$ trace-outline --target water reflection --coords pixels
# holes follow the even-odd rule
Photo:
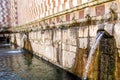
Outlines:
[[[8,53],[6,54],[5,50],[4,52],[0,52],[0,80],[80,80],[79,78],[67,72],[62,70],[57,67],[53,66],[54,65],[50,64],[35,56],[34,55],[27,52],[21,53],[11,54],[13,53]],[[11,50],[10,47],[9,50]]]
[[[26,54],[22,54],[24,55],[25,63],[28,67],[29,66],[32,64],[33,54],[32,54],[28,52],[24,53]]]

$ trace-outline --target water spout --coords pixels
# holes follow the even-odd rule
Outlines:
[[[114,27],[115,23],[107,23],[109,22],[101,23],[101,22],[97,25],[98,27],[97,33],[98,32],[104,31],[105,33],[105,37],[107,34],[107,37],[113,37],[114,33]]]
[[[93,44],[89,53],[87,64],[86,63],[85,70],[84,71],[82,80],[86,80],[87,78],[88,71],[90,66],[91,61],[92,61],[93,56],[98,44],[99,44],[99,42],[103,36],[105,32],[103,31],[99,31],[97,34],[97,35],[94,40]]]
[[[86,64],[84,73],[83,74],[83,78],[81,79],[86,80],[87,78],[88,71],[92,60],[92,58],[93,56],[98,44],[99,44],[99,42],[103,36],[106,37],[106,36],[109,37],[113,37],[114,32],[113,34],[115,22],[113,23],[111,23],[107,22],[103,23],[100,21],[99,25],[98,23],[98,28],[97,35],[94,40],[93,44],[89,53],[87,64]],[[111,19],[112,17],[113,20],[117,18],[115,17],[110,14],[109,18],[107,20],[110,18]],[[115,14],[114,13],[114,15],[115,15]]]
[[[117,14],[116,13],[117,7],[115,3],[112,3],[110,7],[109,12],[105,15],[104,19],[105,17],[104,21],[105,19],[105,22],[101,21],[99,21],[97,35],[94,40],[93,44],[89,53],[87,64],[86,64],[84,73],[83,74],[83,78],[81,79],[86,80],[87,79],[87,75],[88,73],[89,67],[91,63],[93,56],[98,44],[99,44],[100,41],[103,36],[106,37],[106,36],[109,37],[113,37],[114,33],[114,28],[115,22],[117,19]],[[88,18],[89,21],[89,15],[87,16]]]

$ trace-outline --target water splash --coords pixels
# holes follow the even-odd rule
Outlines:
[[[0,80],[21,80],[21,79],[17,74],[9,72],[6,72],[0,71]]]
[[[86,66],[85,67],[85,68],[82,80],[86,80],[87,78],[87,76],[90,64],[93,56],[96,48],[98,47],[96,46],[100,43],[99,42],[103,36],[104,35],[104,31],[100,31],[102,32],[98,32],[97,36],[95,38],[90,51],[89,54],[89,55]]]
[[[10,42],[9,44],[0,44],[0,47],[4,47],[11,46]]]
[[[5,52],[7,53],[21,53],[23,51],[21,50],[12,50],[10,51]]]

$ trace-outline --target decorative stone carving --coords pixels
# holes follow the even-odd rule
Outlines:
[[[55,22],[53,20],[52,25],[51,27],[53,28],[56,28]]]
[[[118,8],[117,9],[117,4],[113,2],[110,4],[110,10],[114,11],[115,12],[116,12]]]
[[[109,11],[105,14],[104,18],[105,22],[108,21],[112,21],[117,20],[118,15],[116,14],[117,8],[117,4],[113,2],[110,4],[110,6]]]
[[[91,11],[90,7],[89,7],[85,9],[85,17],[88,16],[90,16],[91,12]]]
[[[97,24],[98,28],[98,31],[104,30],[105,23],[104,25],[101,20],[100,21],[99,20]]]
[[[113,2],[110,4],[110,6],[109,11],[104,15],[104,19],[105,23],[102,23],[102,21],[99,21],[97,27],[98,25],[98,31],[104,30],[108,32],[112,37],[114,33],[113,34],[114,28],[115,20],[117,20],[118,15],[116,14],[117,8],[117,4]]]
[[[90,13],[91,15],[91,11],[90,7],[89,7],[85,9],[85,19],[87,20],[85,20],[87,24],[89,24],[90,26],[91,22],[91,18]]]
[[[46,27],[48,30],[49,26],[47,22],[44,22],[45,27]]]
[[[64,17],[60,16],[59,21],[60,23],[64,23],[63,22],[62,18]]]
[[[69,27],[75,27],[80,25],[81,24],[77,22],[75,18],[75,14],[74,13],[71,21],[69,25]]]

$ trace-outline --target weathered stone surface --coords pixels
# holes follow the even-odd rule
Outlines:
[[[79,17],[80,19],[84,17],[84,10],[80,10],[79,13]]]
[[[114,24],[109,23],[105,23],[105,28],[104,26],[105,31],[106,31],[111,35],[113,35],[113,30]]]
[[[70,46],[70,50],[68,51],[75,52],[76,52],[77,48],[76,46]]]
[[[88,40],[88,38],[79,38],[79,48],[83,48],[83,49],[87,48]]]
[[[111,3],[106,3],[105,6],[105,13],[108,13],[109,12],[110,4]]]
[[[69,70],[74,71],[73,67],[75,67],[75,73],[78,75],[82,76],[83,72],[83,70],[87,61],[88,54],[87,51],[89,50],[85,49],[89,46],[91,47],[93,43],[94,38],[97,32],[97,26],[91,25],[90,27],[89,25],[89,30],[87,26],[79,27],[76,29],[77,28],[62,29],[46,30],[41,33],[41,30],[37,32],[30,32],[29,35],[29,40],[31,44],[31,47],[35,53],[36,54],[46,59],[46,60],[50,60],[51,62],[55,62],[55,64],[58,64],[63,67],[68,69],[66,70]],[[111,49],[110,46],[106,46],[101,48],[101,49],[105,49],[104,51],[106,55],[104,56],[100,56],[105,59],[100,60],[106,65],[102,65],[102,66],[104,70],[101,74],[103,74],[107,72],[108,71],[105,67],[107,65],[109,70],[112,67],[114,67],[110,65],[114,64],[113,63],[113,61],[108,61],[108,59],[112,59],[113,57],[107,55],[112,55],[106,52],[111,51],[112,47]],[[90,78],[96,77],[97,75],[97,70],[99,70],[95,67],[97,63],[97,58],[95,55],[93,62],[90,64],[92,64],[90,68],[90,73],[88,74]],[[119,26],[120,24],[118,23],[117,23],[114,28],[114,34],[116,42],[117,48],[120,48],[120,40],[119,36],[120,32]],[[20,45],[20,40],[21,38],[19,34],[16,35],[16,37],[12,37],[12,41]],[[102,43],[103,45],[107,45],[108,44],[106,41],[106,44]],[[108,78],[109,80],[111,77],[111,73]],[[111,26],[111,24],[110,23],[107,27]],[[90,38],[88,40],[88,33]],[[105,75],[102,77],[106,77],[108,75]],[[118,51],[119,53],[119,57],[120,55],[120,51]],[[105,61],[107,61],[107,64],[105,64]],[[118,64],[118,70],[119,68],[119,62]],[[75,55],[77,54],[77,51],[79,55]],[[108,72],[112,72],[112,70],[111,70]],[[27,48],[31,49],[30,48],[30,47]],[[120,73],[119,71],[118,74]],[[89,31],[89,33],[87,32]],[[12,36],[14,36],[13,34]],[[89,41],[89,45],[88,43]],[[28,46],[28,42],[27,45]],[[81,49],[78,49],[79,48]]]
[[[102,40],[100,42],[99,48],[100,46],[99,51],[100,49],[99,56],[98,60],[99,59],[98,65],[99,63],[98,70],[98,80],[115,80],[115,76],[114,78],[115,74],[115,65],[116,67],[115,60],[115,54],[116,56],[115,48],[116,50],[115,46],[115,42],[113,38],[102,38]]]
[[[90,47],[92,46],[95,39],[94,40],[94,37],[89,39],[90,41],[90,45],[89,43]]]
[[[88,27],[86,26],[82,27],[82,25],[79,29],[79,37],[88,37]]]
[[[120,48],[120,23],[116,23],[118,24],[115,24],[114,29],[114,35],[116,42],[116,43],[117,48]]]
[[[91,7],[91,12],[90,16],[96,16],[95,9],[95,7]]]
[[[119,48],[118,53],[119,55],[115,58],[117,58],[116,67],[116,73],[115,71],[116,75],[116,80],[119,80],[120,78],[119,74],[120,76],[120,50]]]
[[[118,55],[120,59],[120,49],[118,49]]]
[[[16,41],[18,46],[19,45],[20,47],[21,41],[20,34],[18,33],[14,36],[16,36]]]
[[[97,16],[104,15],[105,11],[105,6],[103,5],[98,5],[100,6],[96,6],[96,14]]]
[[[74,64],[76,54],[72,52],[64,51],[63,52],[63,66],[67,68],[72,68]]]
[[[69,41],[70,34],[69,36],[70,30],[62,30],[62,41],[63,43],[67,43],[67,41]]]
[[[86,56],[84,56],[86,53],[86,49],[79,48],[77,54],[76,55],[74,69],[74,73],[78,74],[79,76],[83,76],[83,73],[86,62],[87,59]]]
[[[90,37],[95,37],[97,33],[98,27],[96,25],[93,25],[89,26],[90,33],[89,31],[90,34]]]

